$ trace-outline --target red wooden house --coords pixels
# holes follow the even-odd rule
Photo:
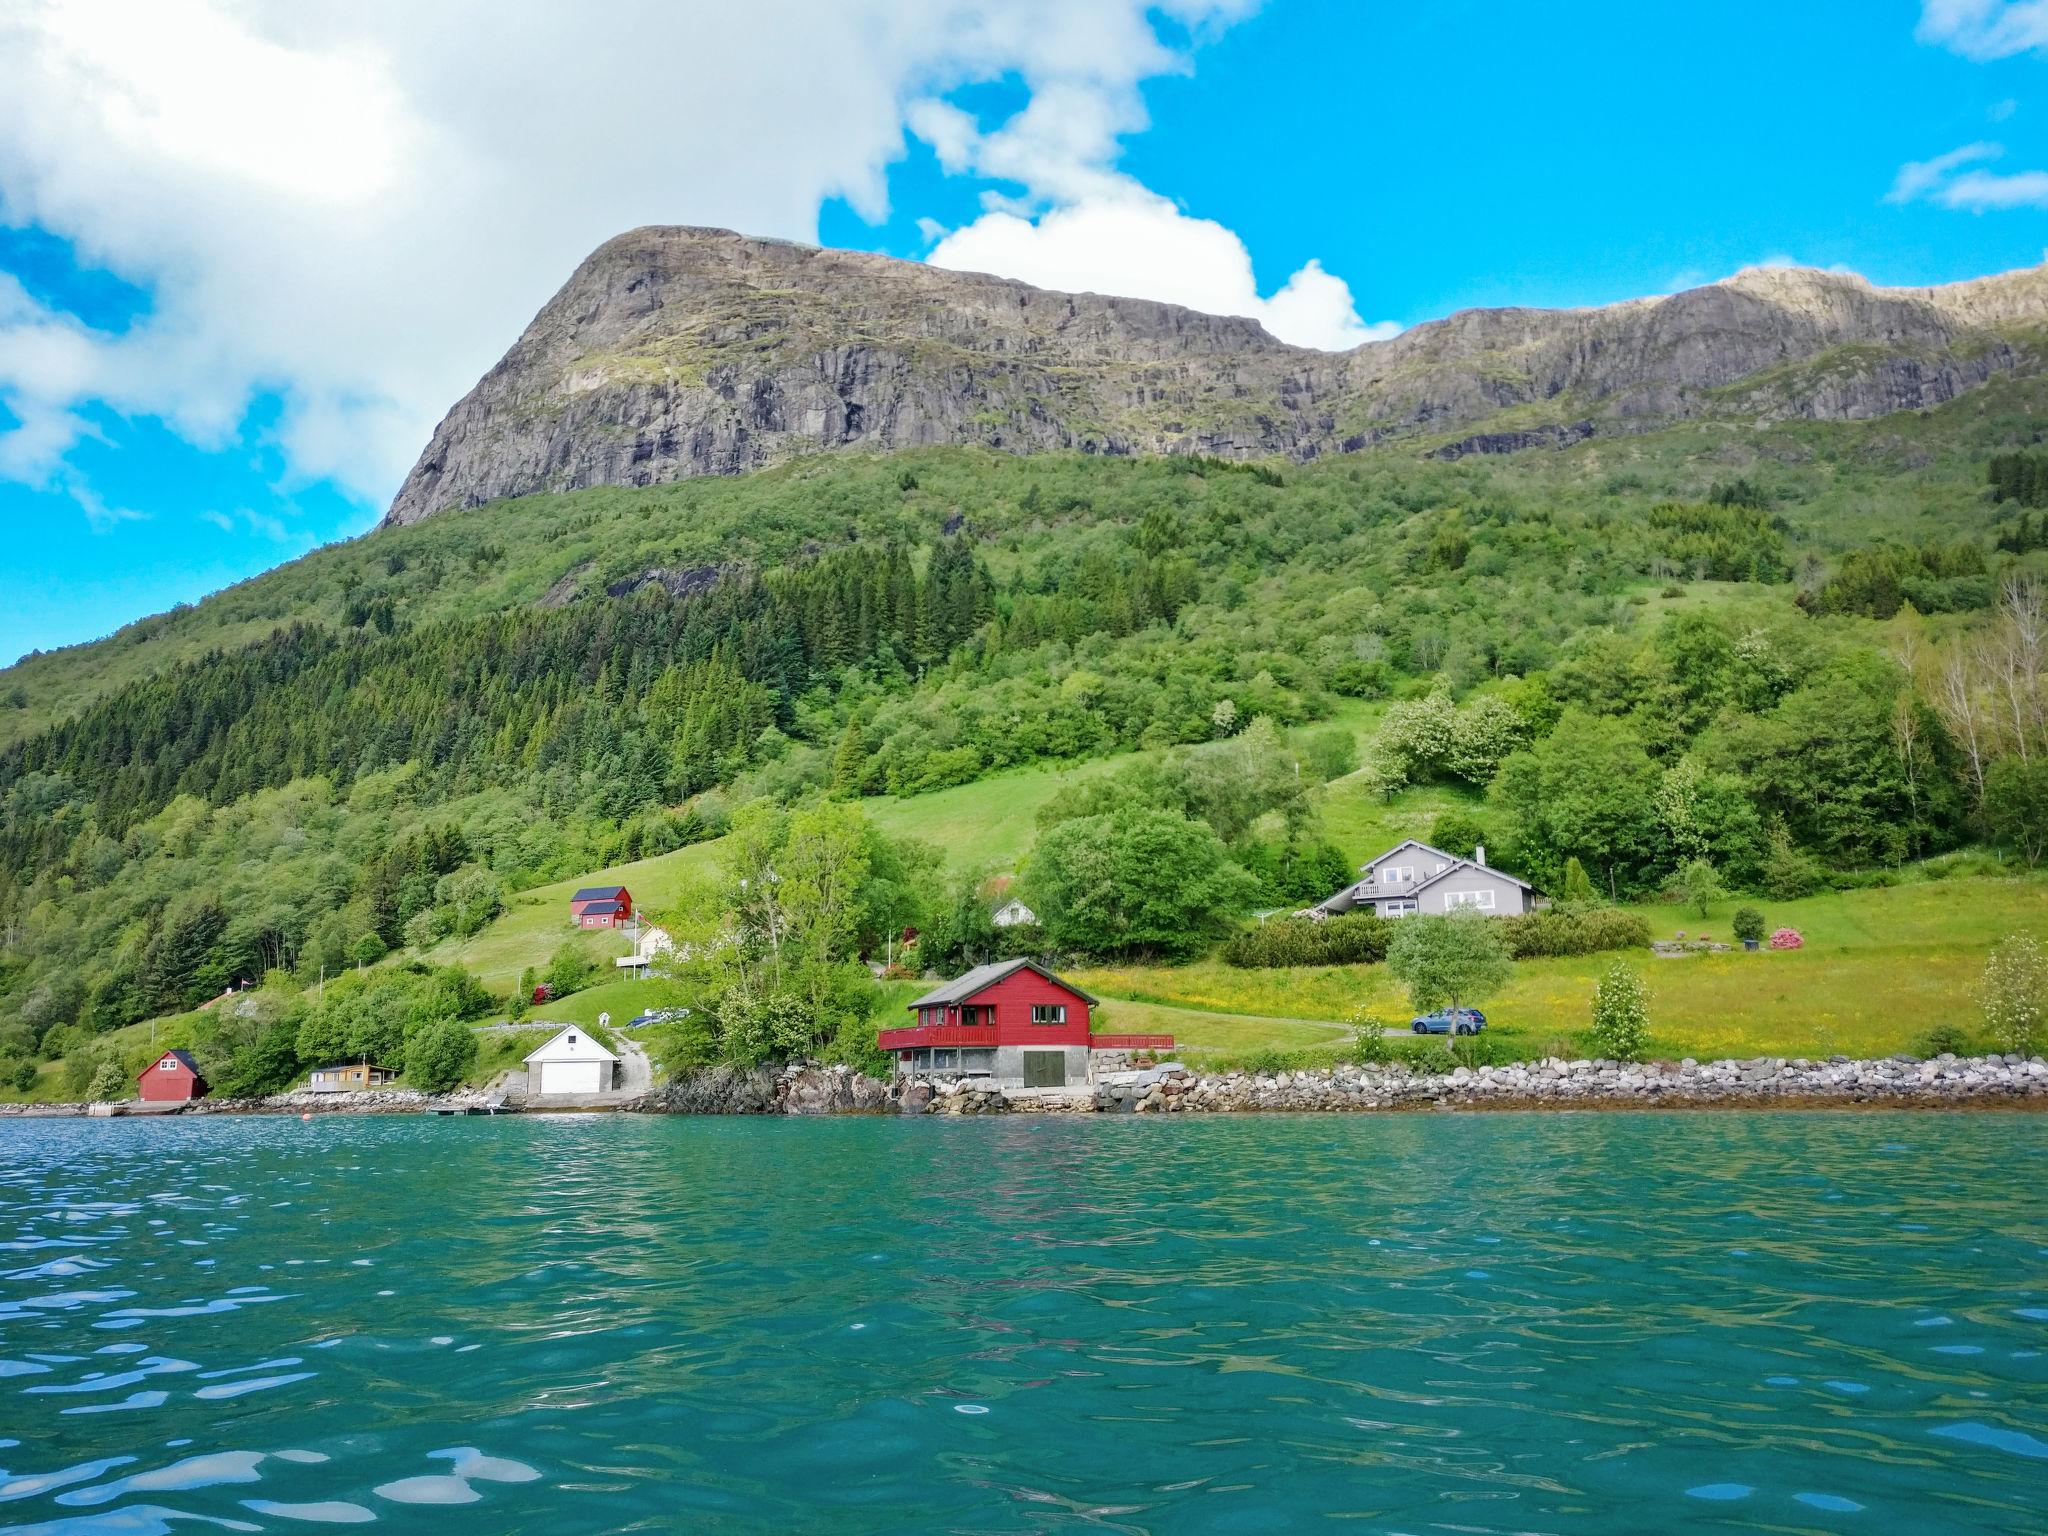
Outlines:
[[[916,1019],[911,1027],[879,1031],[878,1047],[895,1054],[899,1074],[934,1072],[991,1078],[995,1083],[1031,1087],[1055,1087],[1093,1079],[1093,1051],[1171,1050],[1171,1035],[1114,1035],[1091,1033],[1093,997],[1026,958],[981,966],[908,1004]]]
[[[155,1102],[187,1102],[203,1097],[210,1089],[191,1056],[182,1049],[173,1049],[162,1054],[138,1075],[138,1093],[141,1100]]]
[[[578,889],[571,898],[572,919],[580,928],[593,929],[622,927],[633,918],[633,902],[629,891],[624,886],[609,886]]]

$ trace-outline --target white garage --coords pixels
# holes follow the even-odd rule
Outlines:
[[[594,1094],[610,1091],[616,1086],[619,1073],[619,1058],[581,1027],[569,1025],[525,1058],[530,1094],[537,1097]]]

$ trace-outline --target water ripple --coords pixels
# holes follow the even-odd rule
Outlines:
[[[0,1499],[20,1529],[72,1533],[434,1520],[455,1532],[671,1530],[1262,1531],[1351,1518],[1370,1530],[1502,1532],[1708,1528],[2035,1531],[2048,1527],[2048,1122],[2034,1115],[1594,1115],[1143,1120],[706,1122],[637,1119],[50,1122],[1,1128],[0,1233],[0,1424]]]

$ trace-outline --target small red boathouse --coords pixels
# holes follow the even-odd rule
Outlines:
[[[173,1049],[162,1054],[138,1075],[138,1095],[145,1102],[188,1102],[205,1096],[210,1089],[191,1056],[183,1049]]]
[[[1018,959],[981,966],[907,1004],[916,1021],[909,1027],[879,1031],[878,1048],[894,1054],[900,1075],[932,1073],[990,1078],[999,1085],[1058,1087],[1091,1081],[1097,1051],[1172,1050],[1172,1035],[1114,1035],[1091,1033],[1091,1011],[1098,1000],[1029,959]]]

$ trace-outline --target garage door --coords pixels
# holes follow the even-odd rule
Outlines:
[[[1024,1087],[1065,1087],[1065,1050],[1027,1050],[1023,1053]]]
[[[600,1073],[604,1064],[598,1061],[542,1063],[539,1091],[542,1095],[595,1093],[601,1091]]]

